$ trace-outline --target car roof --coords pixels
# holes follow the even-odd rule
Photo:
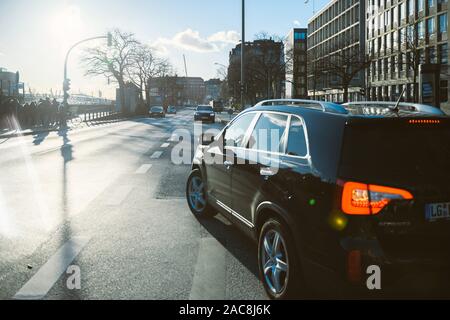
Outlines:
[[[291,99],[275,99],[262,101],[258,103],[253,107],[246,110],[259,110],[285,112],[289,113],[300,114],[307,110],[312,111],[318,115],[322,114],[332,115],[349,118],[360,118],[358,119],[371,118],[422,117],[449,117],[438,108],[422,104],[406,103],[368,101],[347,103],[342,105],[330,102],[313,100]]]

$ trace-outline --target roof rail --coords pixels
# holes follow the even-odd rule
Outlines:
[[[429,105],[413,103],[403,102],[398,103],[398,109],[403,109],[407,111],[427,114],[434,115],[446,115],[443,111],[438,108]],[[387,108],[394,111],[396,106],[397,102],[381,101],[360,101],[356,102],[351,102],[343,104],[344,107],[370,107]]]
[[[255,107],[261,106],[274,105],[298,105],[306,108],[310,108],[320,110],[324,112],[328,112],[342,114],[347,114],[349,111],[342,106],[334,103],[323,101],[314,100],[296,99],[272,99],[270,100],[265,100],[260,102],[255,105]]]

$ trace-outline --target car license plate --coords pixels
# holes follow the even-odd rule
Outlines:
[[[430,221],[431,222],[438,220],[450,219],[450,202],[446,202],[448,203],[440,203],[428,204],[425,206],[425,210],[426,220]]]

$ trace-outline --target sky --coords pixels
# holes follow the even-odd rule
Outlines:
[[[200,76],[206,80],[218,76],[218,67],[215,63],[227,65],[229,52],[240,40],[241,32],[241,0],[69,0],[0,0],[0,66],[14,72],[19,71],[26,88],[37,92],[46,93],[60,91],[62,86],[64,58],[68,48],[74,43],[85,38],[106,34],[110,30],[117,28],[135,34],[138,40],[155,48],[157,54],[170,60],[179,75],[184,75],[183,53],[187,58],[188,76]],[[263,0],[246,0],[246,41],[252,40],[257,33],[263,31],[284,37],[293,27],[306,27],[308,19],[313,15],[313,0]],[[115,86],[102,77],[86,77],[80,59],[83,47],[79,48],[70,56],[68,72],[72,85],[72,91],[97,96],[102,92],[103,97],[115,98]],[[327,4],[328,0],[315,0],[315,6],[317,10]],[[105,40],[94,40],[85,46],[95,46]]]

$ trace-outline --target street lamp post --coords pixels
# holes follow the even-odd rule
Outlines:
[[[241,46],[241,84],[240,88],[241,100],[241,109],[243,110],[245,107],[245,99],[244,95],[245,87],[245,74],[244,70],[245,56],[245,0],[242,0],[242,25]]]
[[[61,120],[62,124],[62,127],[66,127],[66,115],[65,113],[67,109],[68,103],[69,94],[68,93],[70,89],[70,79],[68,79],[67,74],[67,67],[69,56],[72,50],[76,47],[81,44],[92,40],[103,39],[108,39],[108,46],[112,46],[112,35],[113,34],[109,33],[105,36],[100,36],[88,38],[80,41],[71,46],[68,51],[65,58],[64,66],[64,70],[63,93],[63,115]]]

